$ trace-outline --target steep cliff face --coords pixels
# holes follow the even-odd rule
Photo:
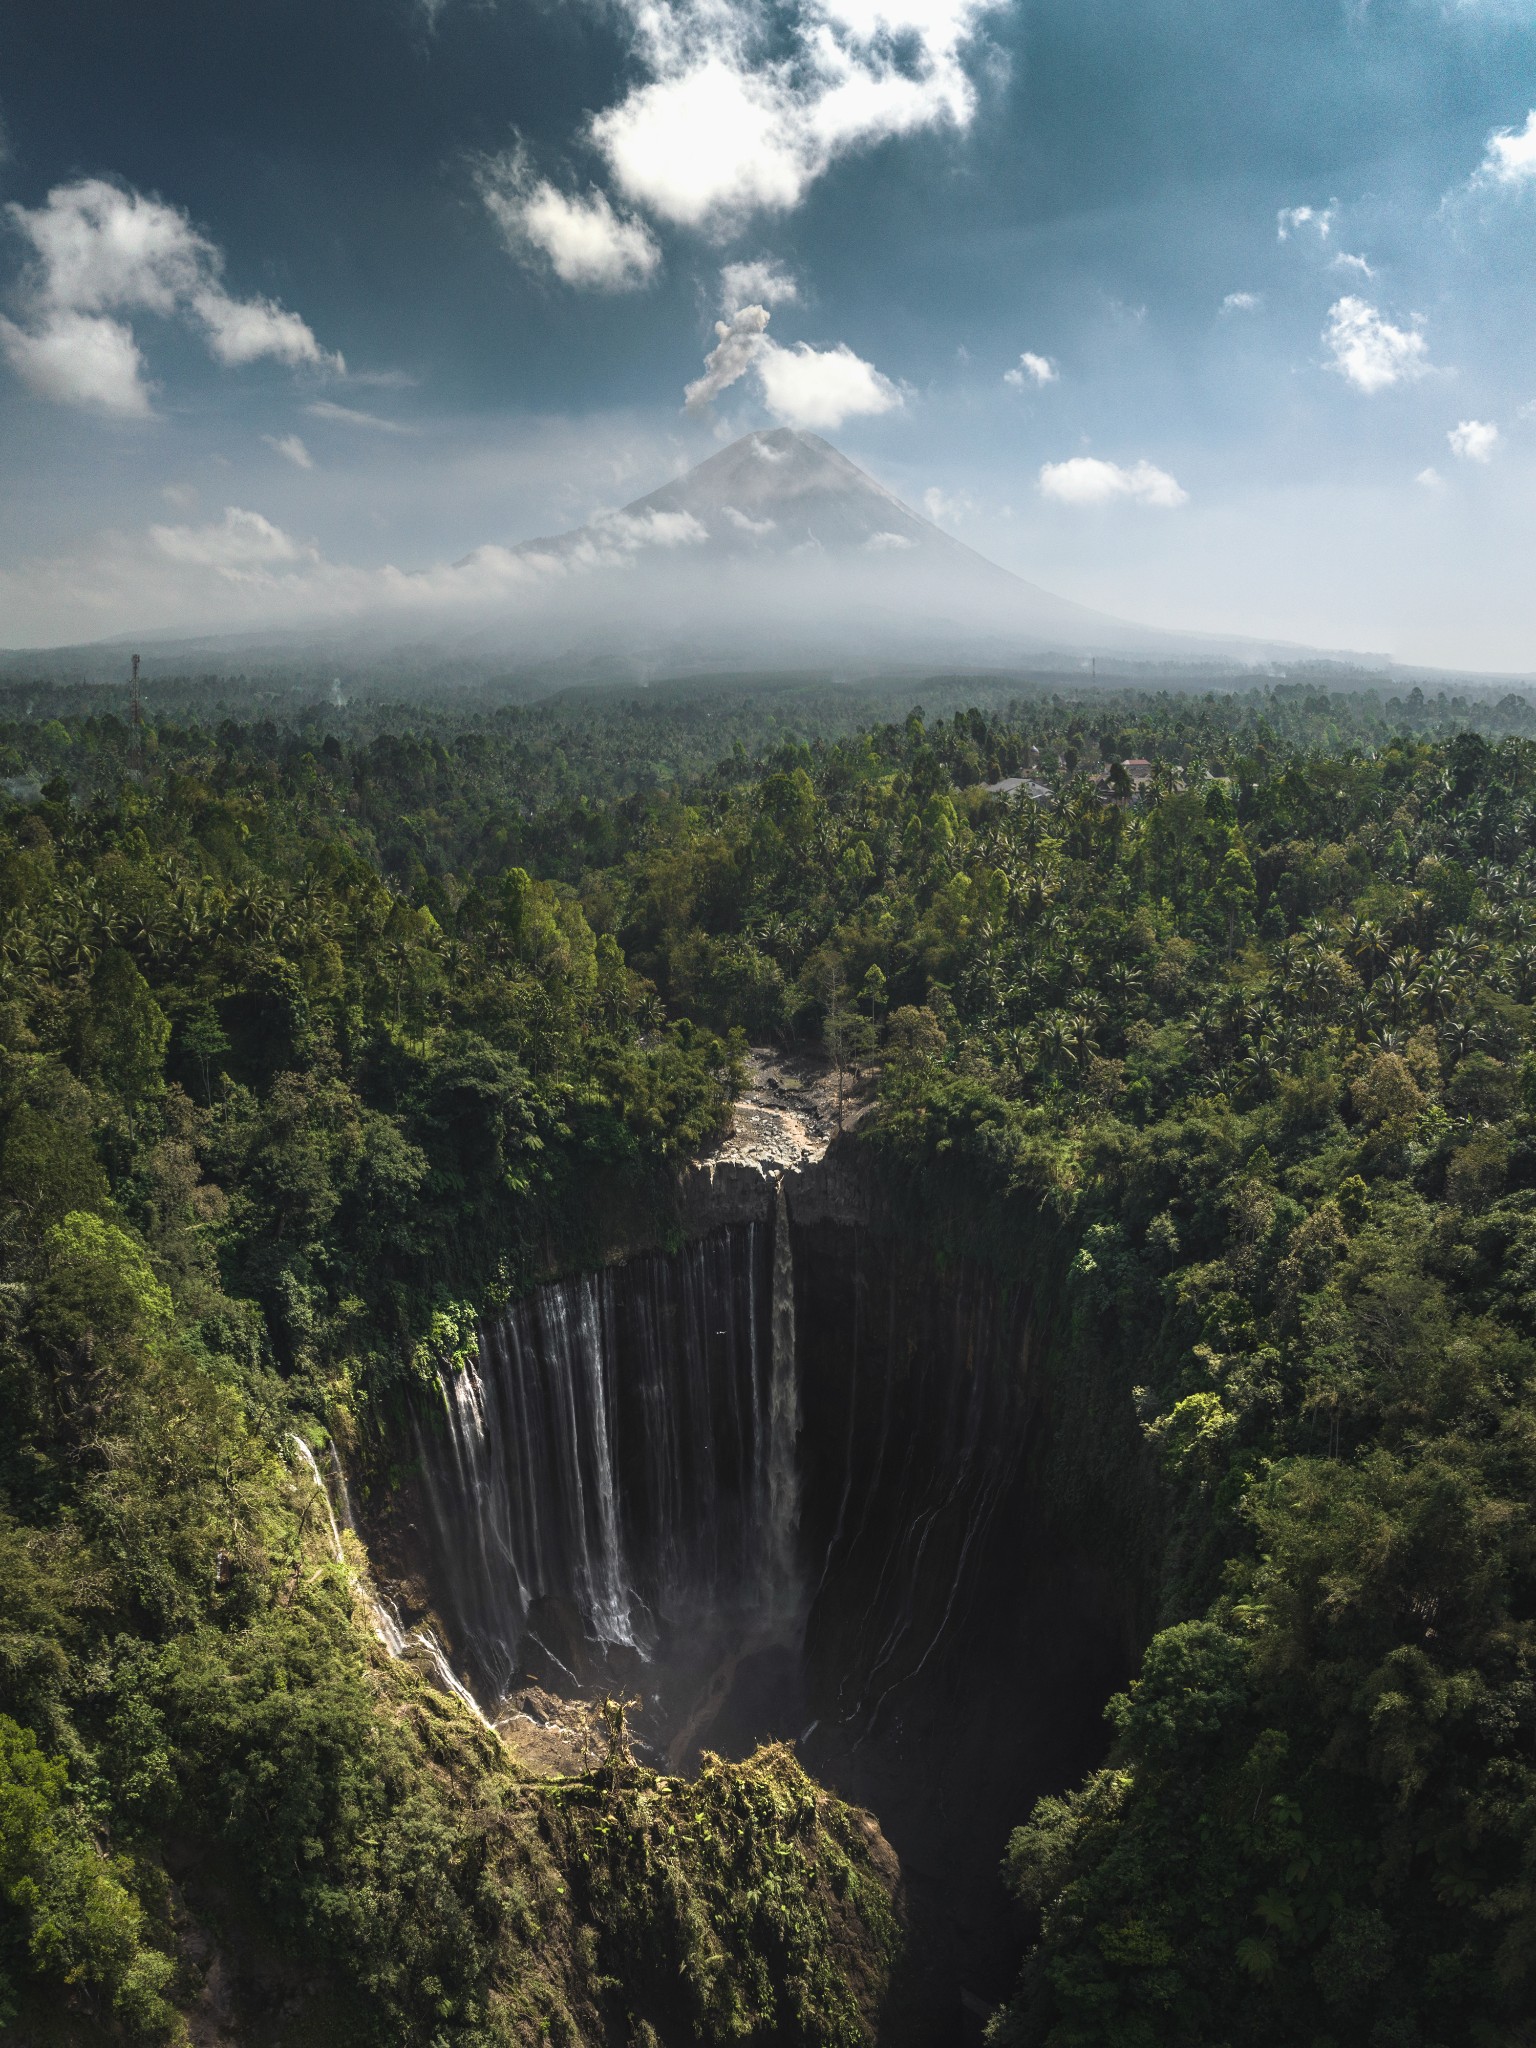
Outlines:
[[[875,1811],[901,1855],[939,2040],[966,1992],[984,2002],[1004,1994],[1014,1946],[996,1874],[1008,1827],[1039,1792],[1071,1783],[1103,1750],[1102,1701],[1128,1674],[1142,1632],[1135,1587],[1097,1560],[1090,1502],[1055,1467],[1073,1398],[1051,1371],[1048,1304],[976,1262],[941,1263],[919,1235],[903,1230],[862,1146],[847,1140],[790,1154],[772,1133],[685,1176],[677,1202],[687,1239],[542,1288],[485,1327],[476,1364],[442,1371],[439,1397],[420,1402],[414,1421],[420,1488],[402,1498],[388,1545],[488,1713],[526,1681],[569,1692],[620,1688],[639,1697],[635,1728],[658,1762],[689,1769],[704,1748],[745,1756],[760,1741],[791,1738],[819,1778]]]
[[[1095,1503],[1057,1469],[1076,1418],[1051,1366],[1049,1321],[1030,1292],[969,1261],[940,1265],[919,1239],[822,1215],[797,1230],[805,1551],[820,1563],[802,1646],[806,1689],[820,1716],[800,1751],[815,1775],[876,1812],[902,1859],[915,1928],[931,1943],[937,1976],[989,2003],[1005,1994],[1019,1939],[996,1876],[1010,1827],[1040,1793],[1069,1786],[1104,1752],[1103,1702],[1130,1674],[1145,1629],[1138,1584],[1105,1562],[1093,1537]]]

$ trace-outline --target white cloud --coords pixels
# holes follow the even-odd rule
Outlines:
[[[734,506],[727,505],[723,508],[725,519],[739,531],[761,538],[777,530],[777,522],[771,518],[755,519]]]
[[[226,508],[222,522],[201,527],[152,525],[149,536],[156,550],[170,562],[211,570],[226,578],[237,578],[277,565],[319,561],[316,551],[305,547],[259,513],[232,506]]]
[[[754,304],[737,308],[728,319],[715,322],[716,345],[706,357],[703,374],[685,388],[684,401],[688,410],[699,411],[752,368],[767,346],[766,331],[771,317],[766,305]]]
[[[1328,241],[1335,215],[1335,205],[1331,202],[1327,208],[1320,209],[1305,205],[1281,209],[1277,216],[1277,234],[1280,241],[1287,241],[1298,229],[1311,226],[1321,241]]]
[[[1021,390],[1029,382],[1038,388],[1059,380],[1059,370],[1052,360],[1031,351],[1025,351],[1020,356],[1018,365],[1004,372],[1003,382]]]
[[[1241,290],[1228,293],[1222,301],[1221,310],[1224,314],[1249,312],[1258,310],[1262,304],[1262,295],[1251,291]]]
[[[0,350],[25,385],[36,395],[50,401],[91,407],[126,417],[147,417],[150,413],[149,391],[143,376],[143,359],[128,325],[104,316],[57,310],[34,329],[23,328],[0,316]]]
[[[1373,279],[1377,274],[1367,259],[1361,255],[1338,252],[1331,260],[1330,268],[1350,271],[1367,279]]]
[[[1331,365],[1360,391],[1371,394],[1426,374],[1430,367],[1425,339],[1416,329],[1402,329],[1388,322],[1375,307],[1355,296],[1344,296],[1331,305],[1323,338],[1332,355]]]
[[[721,270],[721,304],[728,318],[750,303],[769,308],[798,301],[797,280],[774,259],[759,259],[728,264]]]
[[[699,411],[750,371],[756,376],[767,409],[789,426],[814,430],[834,430],[850,417],[882,414],[902,405],[901,393],[893,383],[842,343],[829,350],[817,350],[802,342],[786,349],[767,335],[770,313],[764,305],[746,305],[715,325],[716,345],[706,357],[703,375],[685,387],[685,406]]]
[[[633,199],[672,223],[698,229],[719,217],[737,218],[759,208],[783,211],[797,204],[812,177],[791,99],[773,73],[757,77],[718,52],[677,73],[634,90],[624,102],[595,118],[592,131],[621,188]]]
[[[36,210],[12,203],[5,211],[32,247],[33,261],[23,282],[24,324],[0,329],[6,355],[32,390],[57,402],[94,406],[134,417],[150,411],[142,358],[131,328],[108,315],[131,311],[189,319],[202,327],[210,350],[221,363],[239,366],[268,356],[289,364],[344,369],[342,358],[324,351],[305,322],[264,297],[243,301],[231,297],[222,284],[223,256],[217,247],[194,229],[185,212],[100,178],[54,187]]]
[[[936,523],[956,524],[963,520],[974,508],[972,499],[964,493],[951,495],[938,487],[930,487],[923,493],[923,504],[929,518]]]
[[[305,321],[265,298],[237,302],[214,285],[196,290],[190,301],[191,309],[206,328],[208,345],[215,357],[226,366],[242,366],[263,358],[273,358],[296,368],[304,365],[343,368],[342,358],[323,352]]]
[[[594,119],[590,131],[625,196],[675,225],[717,230],[755,211],[791,209],[839,155],[881,139],[946,125],[965,128],[974,114],[975,92],[963,62],[990,0],[800,0],[783,42],[783,20],[749,0],[625,0],[636,28],[638,54],[652,76]]]
[[[1188,495],[1171,474],[1143,460],[1128,468],[1100,458],[1075,457],[1056,464],[1045,463],[1039,472],[1038,487],[1042,496],[1073,507],[1097,507],[1124,500],[1158,509],[1173,509],[1187,502]]]
[[[101,179],[85,179],[51,189],[42,207],[30,210],[12,202],[6,210],[15,226],[31,244],[37,266],[31,289],[42,310],[92,313],[134,308],[170,316],[218,269],[218,251],[194,230],[184,212]]]
[[[185,483],[171,483],[161,487],[161,497],[176,509],[185,511],[194,509],[198,503],[200,494],[195,486]]]
[[[627,556],[648,548],[670,549],[698,544],[708,539],[707,529],[689,512],[651,509],[641,515],[618,511],[599,511],[588,524],[602,547]]]
[[[510,253],[524,260],[545,258],[562,282],[576,287],[609,291],[632,290],[648,283],[660,266],[661,251],[642,221],[616,212],[604,191],[593,187],[585,197],[561,192],[553,183],[533,175],[525,152],[519,148],[482,161],[477,175],[481,195]]]
[[[1432,492],[1444,488],[1444,480],[1438,471],[1432,466],[1428,466],[1417,474],[1415,481],[1425,489]]]
[[[902,406],[902,395],[893,383],[842,343],[829,350],[817,350],[802,342],[787,350],[769,341],[755,366],[768,410],[788,426],[810,430],[834,431],[850,417],[881,415]]]
[[[1498,130],[1489,136],[1484,159],[1477,175],[1479,182],[1513,186],[1536,182],[1536,108],[1528,114],[1523,128]]]
[[[1475,420],[1462,420],[1446,434],[1447,441],[1454,455],[1459,459],[1485,465],[1491,462],[1501,438],[1497,424]]]
[[[96,534],[64,555],[0,566],[0,612],[8,639],[19,645],[80,640],[129,631],[214,631],[371,618],[420,619],[479,614],[506,615],[507,606],[580,605],[583,579],[627,574],[650,555],[684,555],[708,540],[706,527],[688,512],[598,512],[572,543],[545,550],[482,546],[460,560],[408,571],[390,563],[371,568],[333,560],[258,511],[231,505],[218,518]]]
[[[862,544],[863,552],[878,554],[904,551],[914,549],[917,543],[908,536],[889,531],[881,531],[869,536]]]
[[[294,434],[279,437],[265,433],[261,438],[271,448],[294,466],[303,470],[309,470],[314,467],[313,458],[301,438]]]
[[[411,435],[419,431],[416,427],[365,411],[327,400],[318,400],[306,405],[304,409],[308,415],[328,423],[342,425],[394,435]]]

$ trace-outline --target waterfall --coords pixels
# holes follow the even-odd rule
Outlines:
[[[344,1564],[345,1560],[341,1537],[327,1486],[309,1443],[296,1433],[290,1433],[288,1440],[298,1452],[300,1460],[319,1495],[327,1520],[333,1556],[336,1562]]]
[[[350,1568],[326,1481],[307,1441],[293,1432],[288,1437],[324,1505],[334,1559],[346,1569],[349,1592],[361,1603],[372,1633],[393,1659],[409,1659],[418,1655],[427,1665],[438,1687],[452,1694],[483,1727],[490,1725],[476,1700],[457,1675],[435,1634],[425,1626],[405,1632],[391,1603],[373,1587],[367,1576]],[[356,1534],[345,1478],[333,1443],[329,1452],[349,1533]]]
[[[835,1680],[821,1701],[829,1715],[864,1723],[917,1674],[934,1672],[984,1579],[1027,1440],[1021,1367],[1027,1347],[1021,1299],[962,1266],[942,1275],[904,1244],[824,1222],[795,1236],[782,1180],[760,1219],[535,1290],[483,1325],[477,1355],[441,1368],[434,1395],[415,1402],[417,1561],[454,1668],[480,1700],[499,1702],[520,1682],[641,1687],[653,1703],[703,1700],[746,1659],[782,1673],[785,1653]]]
[[[798,1604],[798,1566],[799,1494],[798,1439],[801,1424],[796,1347],[793,1253],[785,1184],[781,1176],[776,1188],[772,1271],[770,1412],[768,1438],[768,1555],[771,1609],[780,1618]]]
[[[766,1223],[738,1224],[681,1249],[539,1288],[484,1328],[477,1359],[440,1371],[437,1403],[414,1418],[436,1593],[458,1661],[484,1696],[505,1694],[531,1646],[564,1668],[614,1650],[646,1656],[725,1614],[762,1617],[766,1591],[786,1611],[795,1593],[797,1383],[789,1229],[781,1193],[772,1238]]]
[[[618,1493],[613,1460],[611,1416],[612,1390],[609,1382],[607,1348],[598,1312],[596,1283],[589,1275],[580,1288],[580,1328],[573,1359],[566,1371],[567,1386],[578,1367],[586,1376],[586,1408],[589,1421],[592,1507],[589,1527],[584,1518],[583,1530],[595,1540],[585,1551],[582,1576],[586,1607],[597,1639],[605,1644],[634,1646],[635,1638],[619,1532]]]

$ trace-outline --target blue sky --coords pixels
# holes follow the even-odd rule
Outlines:
[[[976,547],[1065,595],[1160,625],[1273,635],[1454,666],[1536,671],[1536,0],[803,0],[794,8],[747,0],[252,0],[246,5],[49,0],[0,24],[0,316],[0,645],[357,609],[389,575],[569,525],[647,490],[733,434],[776,421],[812,426]]]

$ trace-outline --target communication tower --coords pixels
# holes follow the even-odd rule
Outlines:
[[[143,717],[139,677],[141,658],[137,652],[131,656],[131,720],[134,737],[134,747],[139,771],[142,776],[144,762]]]

